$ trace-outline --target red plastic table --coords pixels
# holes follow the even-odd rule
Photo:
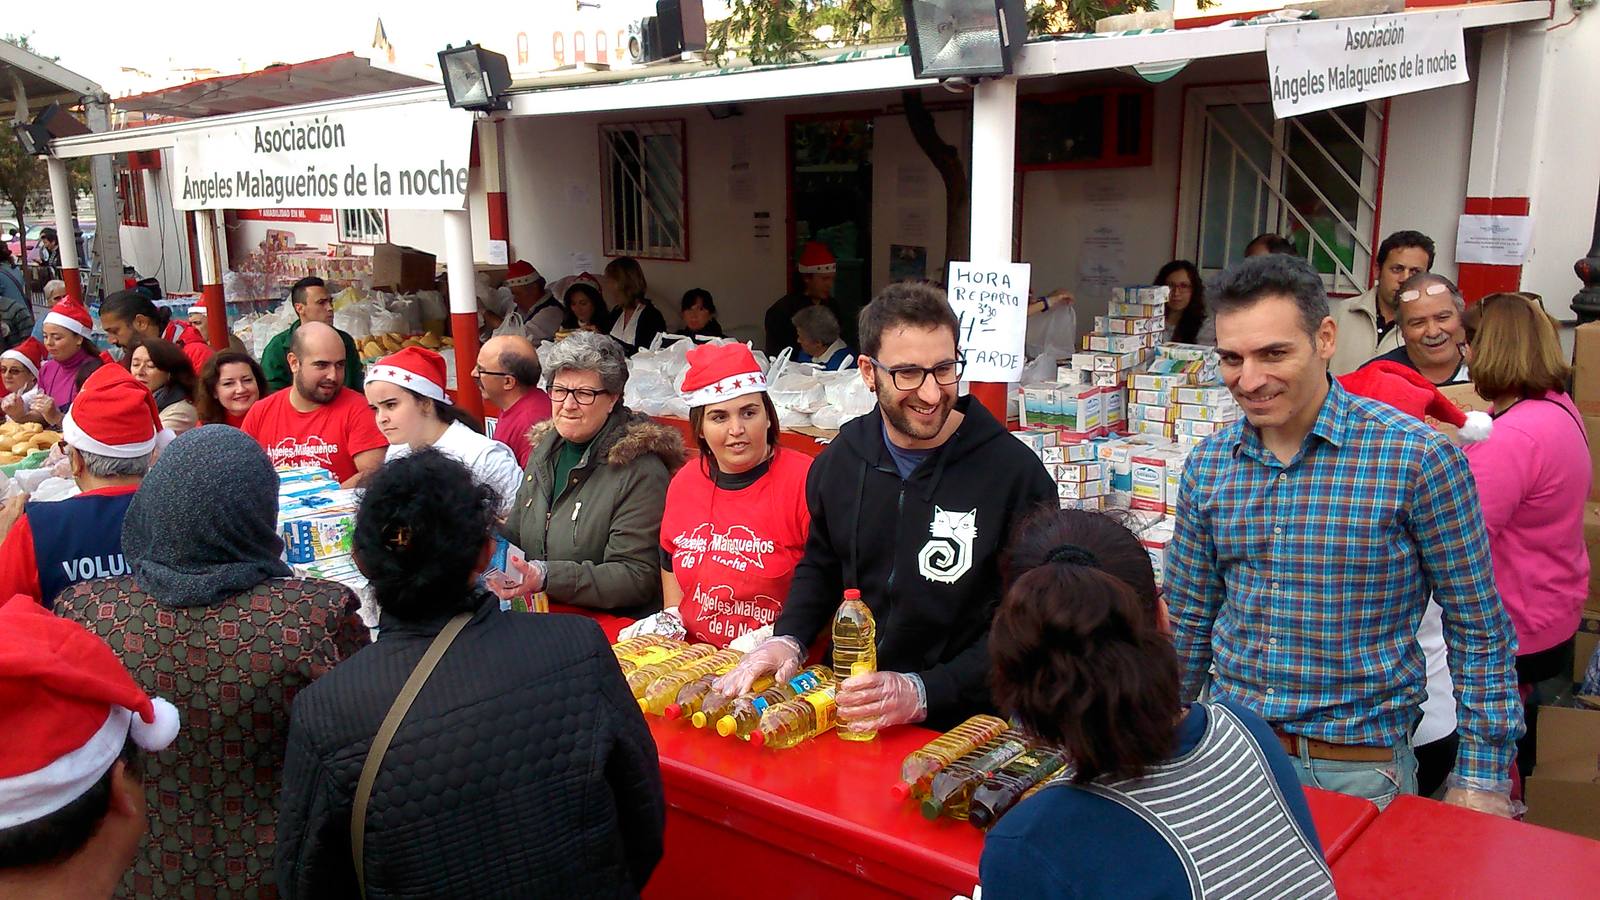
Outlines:
[[[848,744],[829,734],[787,751],[770,751],[691,728],[686,724],[647,716],[658,747],[668,809],[665,854],[644,895],[649,900],[672,898],[944,898],[969,894],[977,881],[984,834],[964,822],[924,820],[911,801],[898,801],[889,793],[904,756],[936,736],[932,731],[911,727],[886,730],[870,743]],[[1376,807],[1363,800],[1308,789],[1312,811],[1329,860],[1334,860],[1377,815]]]
[[[1412,796],[1403,796],[1396,799],[1335,863],[1333,869],[1340,898],[1459,900],[1481,898],[1535,897],[1544,900],[1600,896],[1600,842]]]

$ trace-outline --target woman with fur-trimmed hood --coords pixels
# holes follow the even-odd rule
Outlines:
[[[528,561],[522,583],[513,590],[494,589],[505,597],[544,590],[551,601],[635,618],[660,611],[659,534],[668,483],[686,457],[681,434],[621,405],[628,373],[621,347],[606,335],[578,332],[557,344],[546,364],[546,385],[553,407],[553,419],[530,430],[531,455],[505,529],[507,539],[523,550]]]

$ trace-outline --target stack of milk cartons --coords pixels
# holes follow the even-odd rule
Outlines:
[[[1103,472],[1104,468],[1097,459],[1095,445],[1087,441],[1062,441],[1062,432],[1052,428],[1032,428],[1013,432],[1041,461],[1055,483],[1061,508],[1100,510],[1105,508],[1106,483]]]
[[[362,602],[361,615],[368,627],[376,626],[376,611],[367,581],[357,568],[350,553],[359,496],[355,491],[342,490],[327,471],[313,466],[279,468],[279,530],[285,546],[284,558],[298,577],[317,578],[338,582],[351,589]]]
[[[1169,291],[1165,286],[1132,286],[1113,288],[1106,315],[1095,317],[1093,331],[1082,338],[1083,352],[1074,355],[1070,369],[1075,374],[1064,377],[1058,371],[1058,381],[1076,380],[1102,389],[1102,420],[1106,433],[1125,433],[1128,429],[1127,396],[1129,377],[1150,359],[1164,334],[1166,305]]]
[[[1183,447],[1192,448],[1211,435],[1225,428],[1240,417],[1243,413],[1226,387],[1212,385],[1180,387],[1175,390],[1174,397],[1177,403],[1177,413],[1175,421],[1176,438]]]

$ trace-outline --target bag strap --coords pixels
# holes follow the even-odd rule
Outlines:
[[[363,856],[366,813],[372,789],[388,747],[414,701],[443,655],[471,618],[472,613],[462,612],[451,619],[433,640],[413,670],[392,704],[375,737],[361,771],[354,797],[350,826],[352,856],[361,897],[365,897],[365,886]]]

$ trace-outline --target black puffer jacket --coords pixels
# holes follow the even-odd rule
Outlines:
[[[368,897],[634,897],[642,889],[662,854],[664,804],[656,748],[600,628],[577,616],[503,613],[488,596],[433,672],[389,746],[369,802],[364,858]],[[358,895],[349,842],[350,809],[369,746],[398,691],[448,617],[425,624],[381,621],[381,638],[299,694],[293,706],[277,832],[279,890],[284,897],[352,897]]]

